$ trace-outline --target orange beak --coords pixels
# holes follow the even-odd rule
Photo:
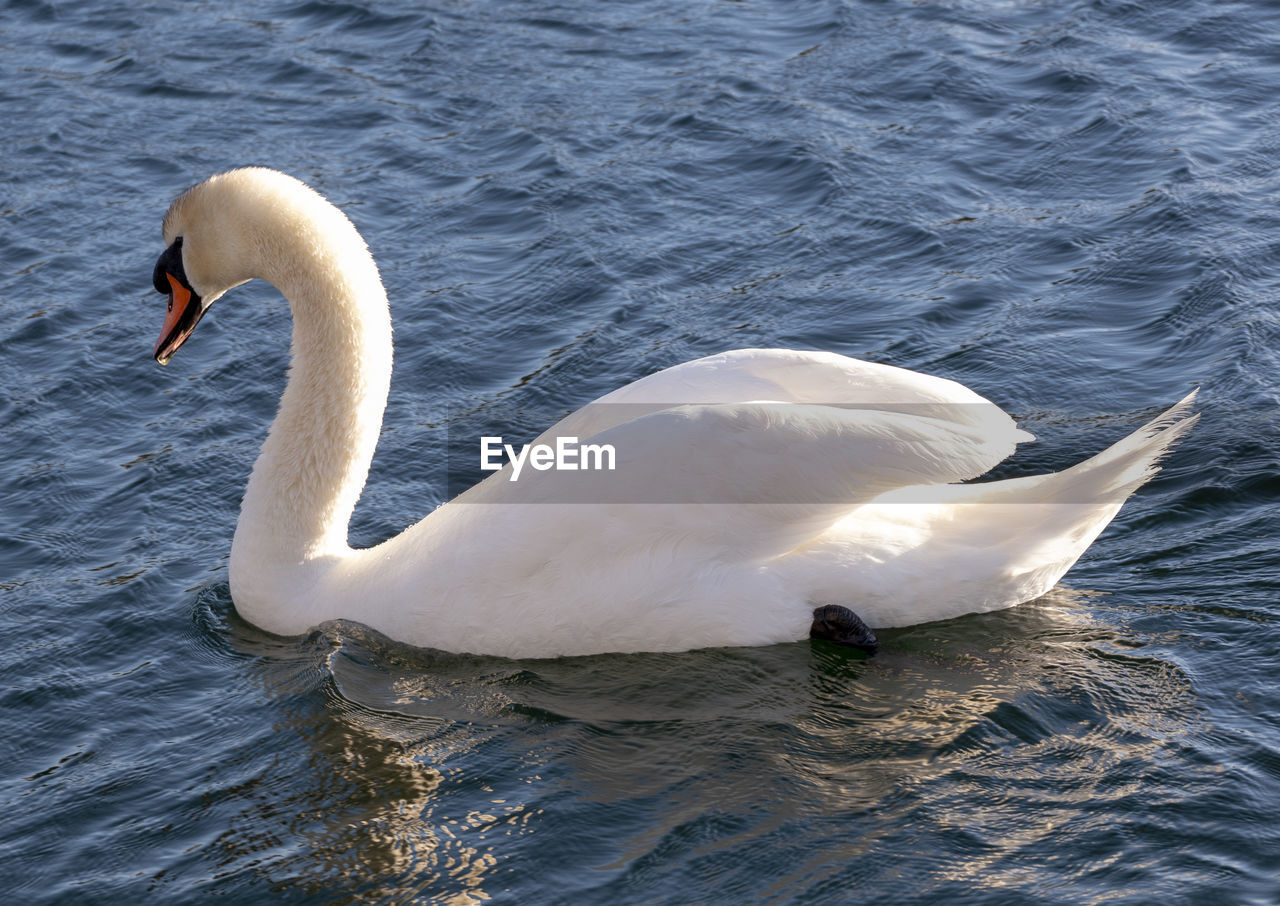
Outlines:
[[[162,328],[161,336],[156,345],[155,353],[158,357],[162,344],[166,338],[178,332],[177,328],[187,307],[191,303],[192,293],[180,284],[178,279],[173,274],[165,274],[171,287],[169,297],[166,316]]]
[[[186,276],[182,250],[184,237],[178,236],[158,259],[152,275],[152,283],[157,292],[168,294],[167,311],[161,334],[152,353],[159,364],[166,365],[175,352],[188,338],[209,306],[203,304],[200,296],[192,287]]]
[[[181,282],[174,274],[165,272],[165,276],[170,286],[167,311],[160,336],[156,344],[153,355],[157,362],[162,365],[167,364],[175,352],[189,337],[203,314],[203,310],[198,296]]]

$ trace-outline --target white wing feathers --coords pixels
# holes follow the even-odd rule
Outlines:
[[[580,504],[607,507],[642,504],[701,504],[695,508],[663,507],[642,515],[631,505],[625,518],[633,525],[654,521],[653,528],[714,548],[724,546],[748,557],[776,557],[812,539],[858,506],[898,488],[951,483],[979,476],[1012,453],[1016,443],[1031,438],[993,404],[954,382],[830,354],[769,350],[745,350],[701,359],[659,372],[606,396],[562,420],[534,442],[554,447],[560,437],[611,449],[613,469],[524,470],[514,482],[510,465],[458,499],[472,503]]]
[[[902,412],[975,427],[991,437],[1018,443],[1035,439],[1017,428],[1012,419],[994,404],[956,382],[881,364],[861,361],[826,352],[767,349],[747,349],[713,355],[667,368],[613,391],[565,418],[547,433],[585,437],[646,413],[685,404],[709,404],[760,401],[829,405]]]
[[[611,448],[612,468],[523,470],[518,481],[499,473],[509,487],[501,502],[578,503],[667,503],[841,505],[846,508],[868,502],[887,491],[910,485],[949,483],[979,476],[1014,450],[1008,437],[994,439],[971,427],[920,415],[821,405],[753,401],[707,405],[682,405],[644,414],[585,437],[574,436],[578,443]],[[560,429],[543,435],[538,442],[554,446]]]

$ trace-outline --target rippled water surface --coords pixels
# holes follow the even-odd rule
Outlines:
[[[634,2],[77,3],[18,0],[0,5],[0,793],[0,885],[11,903],[65,903],[1272,903],[1280,901],[1280,763],[1276,420],[1280,281],[1280,12],[1264,2]],[[360,544],[389,536],[446,498],[446,414],[515,406],[535,428],[625,382],[700,354],[757,344],[827,349],[958,379],[1006,408],[1039,437],[1004,473],[1060,468],[1085,457],[1199,385],[1203,421],[1059,587],[1043,599],[1008,611],[889,632],[873,659],[816,644],[526,662],[404,651],[348,623],[299,639],[272,638],[237,618],[229,598],[226,563],[241,490],[282,386],[288,351],[288,306],[265,284],[236,290],[166,370],[150,360],[164,304],[149,288],[162,214],[173,195],[212,172],[252,162],[301,176],[342,206],[369,239],[392,297],[398,360],[383,440],[352,530]]]

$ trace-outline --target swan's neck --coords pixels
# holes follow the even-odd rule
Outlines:
[[[232,566],[298,563],[348,552],[348,524],[363,487],[373,455],[388,394],[392,354],[391,329],[386,296],[373,260],[354,227],[334,208],[331,217],[299,227],[290,247],[278,250],[263,268],[265,277],[284,293],[293,312],[292,361],[280,406],[249,480],[233,545]]]

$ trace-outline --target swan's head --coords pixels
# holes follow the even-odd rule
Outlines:
[[[216,175],[186,191],[173,202],[163,220],[163,238],[167,247],[157,262],[152,278],[156,290],[168,296],[168,310],[153,355],[160,364],[167,364],[209,308],[224,292],[255,277],[267,280],[288,294],[290,278],[316,268],[314,262],[299,260],[329,245],[321,240],[338,230],[355,236],[354,228],[341,212],[304,183],[277,171],[254,167],[235,170]]]

